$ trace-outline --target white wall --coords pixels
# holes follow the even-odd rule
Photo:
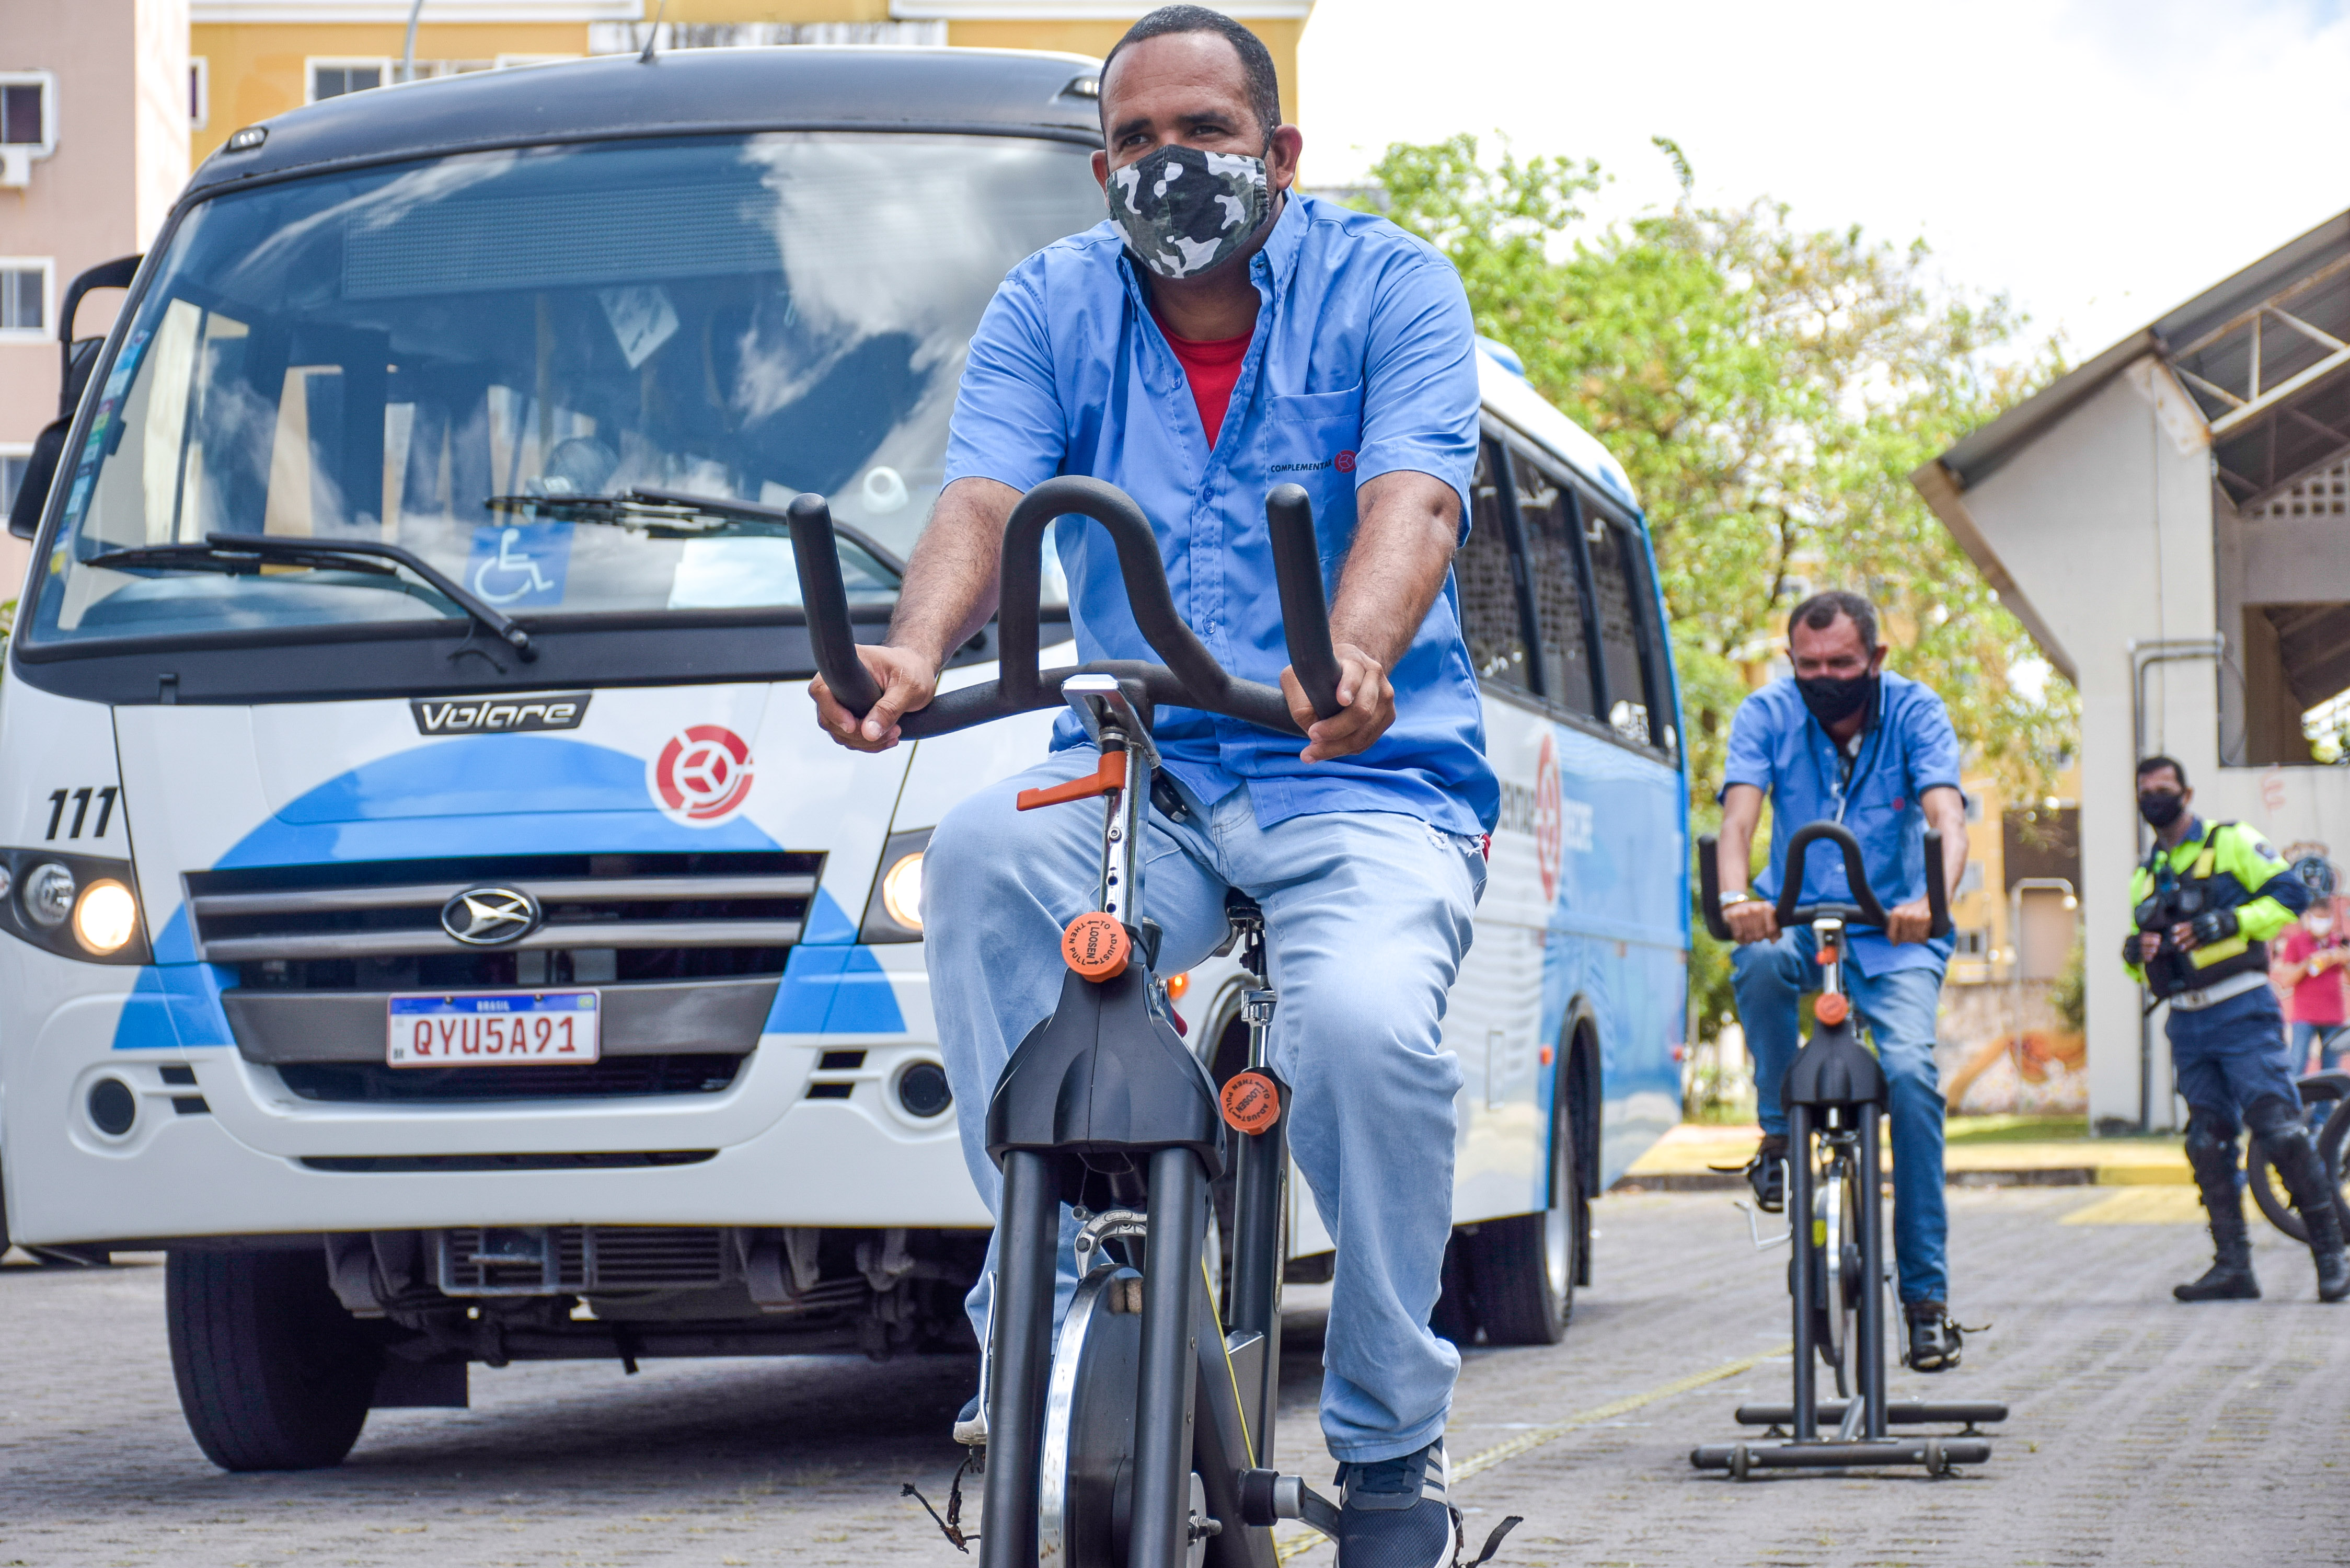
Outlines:
[[[2117,959],[2128,921],[2126,884],[2141,844],[2134,807],[2130,642],[2208,637],[2219,629],[2213,529],[2213,484],[2202,423],[2166,370],[2151,358],[2139,361],[1960,498],[1960,504],[2078,672],[2082,701],[2081,826],[2088,991],[2088,1037],[2091,1117],[2136,1119],[2138,1110],[2138,997]],[[2244,820],[2279,843],[2314,837],[2350,859],[2350,768],[2221,768],[2219,746],[2219,664],[2208,658],[2149,668],[2142,751],[2176,755],[2191,773],[2199,815]],[[2154,1030],[2154,1122],[2176,1125],[2159,1012]]]

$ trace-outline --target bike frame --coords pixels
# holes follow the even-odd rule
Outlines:
[[[1695,1468],[1727,1470],[1741,1480],[1753,1468],[1841,1468],[1918,1463],[1939,1476],[1956,1464],[1987,1461],[1990,1444],[1976,1436],[1891,1439],[1889,1425],[1944,1421],[1975,1422],[2005,1419],[2005,1406],[1987,1404],[1890,1405],[1887,1397],[1881,1126],[1890,1089],[1876,1057],[1863,1047],[1842,976],[1850,922],[1885,929],[1887,916],[1869,886],[1859,844],[1848,830],[1830,821],[1799,827],[1789,843],[1784,877],[1773,911],[1782,929],[1812,926],[1822,978],[1814,1032],[1788,1069],[1781,1097],[1788,1114],[1787,1189],[1793,1332],[1792,1402],[1787,1407],[1742,1407],[1736,1417],[1743,1424],[1792,1428],[1793,1440],[1782,1446],[1740,1444],[1700,1446],[1690,1455]],[[1813,1220],[1821,1168],[1814,1140],[1836,1150],[1828,1162],[1830,1180],[1839,1180],[1843,1158],[1858,1162],[1860,1291],[1853,1361],[1857,1397],[1826,1408],[1818,1402],[1814,1297],[1824,1288],[1825,1258]],[[1823,841],[1841,851],[1852,899],[1798,905],[1808,850]],[[1924,839],[1931,937],[1950,930],[1939,834],[1929,831]],[[1733,940],[1721,909],[1715,838],[1700,839],[1700,891],[1707,927],[1721,940]],[[1820,1437],[1822,1417],[1838,1422],[1831,1438]]]
[[[1141,846],[1158,754],[1150,734],[1155,702],[1169,701],[1299,733],[1280,692],[1229,676],[1175,614],[1150,523],[1124,493],[1099,481],[1065,475],[1029,491],[1004,529],[999,680],[947,693],[900,721],[901,733],[924,737],[1066,701],[1102,753],[1094,776],[1021,796],[1022,810],[1102,798],[1102,867],[1096,909],[1073,920],[1063,945],[1071,965],[1056,1011],[1022,1042],[1002,1073],[988,1111],[988,1146],[1003,1176],[986,1394],[989,1436],[981,1568],[1033,1568],[1037,1561],[1061,1209],[1145,1210],[1141,1237],[1122,1221],[1113,1241],[1144,1274],[1127,1568],[1179,1568],[1200,1541],[1216,1568],[1276,1568],[1270,1525],[1294,1516],[1335,1534],[1336,1508],[1268,1466],[1278,1383],[1282,1189],[1287,1165],[1285,1087],[1273,1084],[1281,1112],[1232,1147],[1215,1086],[1170,1024],[1155,968],[1159,930],[1145,916]],[[1139,627],[1166,665],[1116,661],[1037,671],[1038,563],[1044,529],[1065,514],[1091,517],[1110,532]],[[1302,489],[1285,484],[1268,496],[1267,512],[1291,661],[1317,714],[1336,713],[1336,670],[1309,505]],[[820,498],[802,495],[788,514],[817,662],[833,694],[853,713],[868,711],[879,691],[855,652],[829,516]],[[1231,1331],[1218,1323],[1203,1270],[1209,1185],[1236,1155],[1238,1178]],[[1276,999],[1264,985],[1263,919],[1253,905],[1234,909],[1234,931],[1257,987],[1249,992],[1250,1070],[1266,1075],[1266,1038]],[[1204,1495],[1203,1517],[1191,1511],[1192,1475]]]

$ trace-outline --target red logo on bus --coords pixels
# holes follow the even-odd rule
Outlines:
[[[1547,732],[1543,738],[1534,790],[1534,834],[1538,867],[1545,906],[1555,901],[1562,867],[1564,841],[1564,811],[1563,788],[1553,738]]]
[[[692,823],[712,823],[733,815],[744,801],[754,778],[750,748],[742,738],[723,726],[706,724],[691,726],[669,741],[652,768],[652,785],[663,807]]]

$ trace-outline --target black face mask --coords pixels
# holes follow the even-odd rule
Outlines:
[[[2178,819],[2185,809],[2186,803],[2183,794],[2168,792],[2141,792],[2137,798],[2138,812],[2149,826],[2158,830],[2168,827]]]
[[[1797,688],[1807,708],[1824,727],[1844,720],[1873,702],[1878,678],[1872,674],[1847,679],[1824,676],[1796,680]]]

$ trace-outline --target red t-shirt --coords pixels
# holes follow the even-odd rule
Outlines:
[[[2330,1025],[2350,1022],[2350,968],[2338,964],[2305,977],[2293,987],[2289,1002],[2289,1016],[2292,1022]],[[2298,920],[2277,939],[2274,957],[2283,963],[2304,964],[2320,949],[2320,940]],[[2343,942],[2345,935],[2338,923],[2334,931],[2324,942],[2330,947]]]
[[[1184,369],[1205,432],[1211,448],[1215,443],[1253,333],[1221,340],[1197,341],[1177,337],[1161,323],[1161,329]]]

